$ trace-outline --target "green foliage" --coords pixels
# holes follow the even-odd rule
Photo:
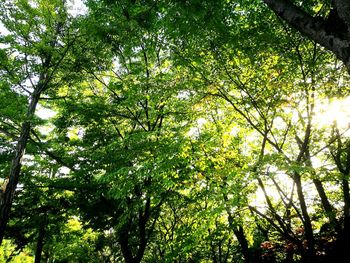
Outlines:
[[[320,111],[328,101],[349,97],[349,77],[339,67],[330,54],[280,22],[258,1],[118,1],[86,0],[88,13],[72,17],[64,1],[33,0],[3,1],[0,7],[1,22],[11,33],[0,35],[0,160],[1,184],[5,186],[21,125],[29,117],[32,125],[5,240],[0,251],[0,259],[6,261],[13,252],[13,262],[32,261],[39,243],[43,243],[41,255],[48,262],[194,262],[288,262],[307,261],[308,253],[312,251],[315,262],[328,259],[345,239],[349,217],[346,211],[350,203],[348,180],[350,168],[348,128],[334,122],[322,126]],[[28,116],[28,107],[33,91],[43,86],[39,106],[53,112],[51,117]],[[328,3],[323,6],[308,1],[303,7],[312,13],[328,13]]]
[[[11,242],[10,240],[4,240],[4,241],[1,248],[0,249],[0,260],[3,262],[8,262],[9,258],[11,261],[11,262],[20,263],[18,262],[24,263],[28,263],[33,262],[33,258],[28,252],[30,251],[21,251],[18,253],[15,248],[16,248]]]

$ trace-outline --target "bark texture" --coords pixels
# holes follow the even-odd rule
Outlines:
[[[350,2],[347,0],[336,0],[332,1],[332,9],[327,17],[319,18],[321,17],[313,17],[302,9],[288,0],[263,0],[275,13],[289,24],[303,34],[327,49],[333,52],[346,66],[350,73]]]

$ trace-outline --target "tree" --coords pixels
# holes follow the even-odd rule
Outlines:
[[[341,60],[350,72],[350,3],[346,0],[333,0],[330,5],[328,1],[318,1],[312,4],[308,3],[301,3],[299,5],[289,0],[264,0],[265,3],[280,17],[297,30],[325,48],[333,52],[337,58]]]
[[[155,226],[160,214],[161,208],[176,185],[177,169],[181,170],[182,159],[176,155],[181,152],[181,143],[185,140],[183,135],[187,130],[187,123],[191,121],[189,110],[192,97],[186,93],[186,72],[174,66],[170,60],[168,48],[156,28],[152,30],[127,16],[121,5],[111,5],[109,12],[105,11],[103,3],[90,2],[94,8],[88,17],[89,27],[97,41],[106,44],[107,53],[101,56],[108,56],[113,63],[104,68],[93,69],[89,67],[81,68],[86,72],[86,76],[79,85],[70,88],[62,87],[57,91],[65,99],[48,102],[57,112],[54,135],[49,143],[55,147],[70,163],[74,163],[74,171],[70,171],[70,176],[78,189],[74,197],[78,212],[88,226],[101,233],[101,240],[106,244],[107,240],[111,241],[113,249],[110,254],[115,261],[123,257],[126,262],[140,262],[152,237]],[[130,7],[127,11],[137,16],[138,12],[144,12],[144,6],[135,5]]]
[[[50,158],[62,164],[68,166],[58,156],[50,152],[35,132],[35,128],[40,122],[35,114],[39,100],[54,99],[58,87],[69,85],[80,80],[83,73],[80,68],[88,62],[91,68],[98,66],[103,67],[105,61],[90,57],[91,51],[95,46],[82,30],[83,26],[81,18],[72,16],[66,1],[57,0],[53,1],[40,0],[34,1],[19,0],[15,2],[11,1],[2,1],[0,8],[0,13],[3,24],[9,32],[1,36],[2,49],[1,72],[2,79],[1,86],[2,92],[5,96],[14,96],[24,103],[18,108],[16,104],[6,107],[14,113],[10,116],[6,112],[2,117],[1,122],[3,126],[2,133],[12,140],[16,140],[16,147],[13,151],[13,158],[9,170],[8,182],[3,190],[0,208],[0,243],[3,238],[11,207],[21,172],[22,160],[29,140]]]
[[[15,192],[21,173],[22,160],[30,134],[31,129],[34,125],[35,117],[35,112],[41,95],[51,89],[58,85],[61,81],[65,81],[66,76],[62,73],[67,64],[67,58],[75,41],[78,36],[76,30],[72,26],[72,22],[63,1],[38,1],[30,3],[27,1],[18,1],[14,3],[11,1],[2,1],[0,11],[1,19],[9,32],[7,36],[1,36],[1,42],[5,47],[1,49],[2,56],[1,61],[2,90],[15,93],[19,96],[25,96],[27,100],[26,114],[22,118],[22,122],[8,178],[8,182],[3,190],[0,208],[0,243],[2,242]],[[3,122],[9,122],[9,119],[4,118]]]
[[[267,154],[275,151],[274,158],[266,161],[284,171],[295,182],[298,205],[293,207],[296,213],[293,217],[298,217],[291,226],[285,224],[284,219],[280,214],[282,209],[288,215],[295,199],[293,191],[287,194],[273,178],[273,183],[278,189],[284,206],[276,208],[265,186],[266,182],[262,170],[267,168],[256,158],[256,164],[252,165],[252,172],[257,173],[257,183],[264,193],[266,204],[273,218],[261,212],[250,206],[253,212],[267,221],[282,235],[284,240],[289,240],[296,243],[304,261],[313,261],[318,260],[315,254],[323,252],[318,250],[321,243],[312,224],[312,220],[316,215],[308,209],[309,198],[305,192],[305,183],[309,181],[308,174],[312,174],[312,181],[317,192],[323,214],[333,227],[333,231],[340,233],[337,223],[332,202],[329,198],[329,193],[325,187],[328,183],[324,178],[322,172],[311,172],[307,169],[313,169],[311,156],[321,156],[325,151],[317,152],[317,148],[324,149],[330,135],[330,132],[319,132],[315,127],[313,116],[318,103],[328,94],[328,76],[322,72],[321,65],[329,71],[330,57],[315,45],[296,35],[291,35],[285,28],[274,25],[277,46],[271,42],[268,46],[265,38],[263,48],[259,46],[259,36],[253,40],[251,35],[247,42],[234,43],[219,37],[217,31],[215,35],[222,42],[213,42],[206,49],[201,46],[205,51],[201,59],[197,52],[190,51],[183,56],[196,72],[200,72],[205,82],[208,86],[208,94],[217,97],[222,97],[238,112],[257,133],[256,136],[262,137],[263,161]],[[293,55],[286,56],[287,64],[280,60],[286,51],[280,46],[283,42],[293,48]],[[303,236],[295,238],[293,229],[299,223],[303,223]],[[264,52],[256,54],[253,59],[249,49],[252,42]],[[289,112],[289,102],[293,112],[300,114],[300,122],[295,122]],[[249,31],[251,25],[256,31],[262,28],[261,24],[251,24],[246,20],[245,28]],[[279,158],[282,157],[288,169],[282,168]],[[278,126],[283,118],[283,130]],[[237,34],[244,34],[244,30],[240,29]],[[260,14],[260,18],[272,19],[264,16]],[[307,242],[303,242],[300,238],[306,238]],[[342,242],[341,233],[338,240]],[[300,102],[294,105],[293,100]],[[323,147],[317,144],[324,142]],[[320,89],[316,93],[315,86]],[[256,152],[252,152],[252,156],[256,156]],[[247,17],[252,15],[247,13]]]
[[[346,248],[349,241],[349,149],[348,126],[334,122],[322,125],[320,119],[329,100],[337,102],[349,95],[349,76],[343,72],[330,52],[291,29],[258,1],[215,1],[91,0],[86,2],[89,10],[84,16],[72,18],[62,2],[20,0],[1,8],[11,34],[2,36],[1,84],[0,103],[6,105],[0,109],[0,172],[7,175],[11,169],[10,159],[15,156],[22,123],[26,123],[25,154],[20,171],[10,218],[6,233],[6,256],[12,243],[13,256],[23,250],[34,256],[35,260],[116,262],[123,261],[130,263],[151,262],[328,262],[340,255],[348,256]],[[33,95],[40,85],[40,75],[48,86],[39,93],[35,104],[50,109],[54,116],[46,119],[39,118],[34,111],[27,113]],[[331,4],[317,5],[309,1],[302,8],[305,13],[331,18]],[[20,22],[18,27],[13,26],[15,17]]]

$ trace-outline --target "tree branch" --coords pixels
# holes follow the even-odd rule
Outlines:
[[[299,32],[308,37],[327,49],[333,52],[338,58],[344,62],[350,72],[350,47],[349,34],[344,38],[343,32],[338,31],[338,28],[332,28],[330,29],[326,26],[327,22],[325,19],[315,18],[288,0],[263,0],[274,12],[291,26],[298,30]],[[337,8],[339,18],[345,19],[344,22],[348,25],[350,19],[348,6],[350,5],[348,1],[344,0],[334,1]],[[330,24],[330,27],[335,26]],[[346,10],[339,10],[344,8]]]

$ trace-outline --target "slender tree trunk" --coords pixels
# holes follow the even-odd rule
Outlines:
[[[120,233],[119,241],[124,259],[126,263],[140,263],[143,257],[147,244],[147,231],[146,226],[149,219],[150,199],[147,199],[144,213],[141,209],[139,212],[138,221],[138,228],[139,233],[138,237],[139,241],[135,255],[134,257],[132,249],[130,246],[129,241],[129,230],[131,226],[131,223],[127,224],[121,234]]]
[[[243,228],[240,224],[238,227],[233,229],[235,235],[240,245],[242,253],[244,257],[244,262],[247,263],[252,263],[252,259],[251,255],[249,251],[249,247],[248,242],[244,234]]]
[[[321,181],[317,179],[313,179],[313,182],[317,190],[319,197],[320,195],[322,205],[330,222],[335,229],[339,228],[338,227],[338,222],[336,218],[336,214],[331,204],[330,203],[323,186]]]
[[[244,233],[243,228],[241,225],[236,226],[236,224],[234,224],[234,219],[232,214],[227,205],[225,205],[226,211],[228,215],[228,221],[229,225],[233,231],[240,245],[242,254],[243,254],[244,260],[245,263],[250,263],[252,262],[252,258],[251,254],[249,250],[249,245]],[[226,204],[228,202],[228,198],[226,194],[223,194],[223,198],[225,201]]]
[[[139,213],[139,244],[137,252],[135,259],[135,262],[141,262],[142,259],[146,248],[147,243],[146,230],[146,225],[149,218],[149,214],[145,212],[145,215],[141,210]],[[146,205],[146,211],[149,210],[150,200],[151,199],[148,199]]]
[[[126,263],[136,263],[134,260],[132,253],[132,251],[129,244],[129,232],[128,230],[130,226],[130,224],[127,224],[121,232],[119,238],[119,242],[121,249],[125,262]]]
[[[343,193],[344,207],[344,218],[350,219],[350,198],[349,187],[349,183],[347,179],[343,179],[342,182]]]
[[[27,142],[29,137],[31,126],[31,120],[34,115],[35,111],[40,95],[40,89],[35,89],[31,97],[26,116],[26,120],[23,122],[19,139],[18,139],[17,143],[15,156],[12,162],[10,173],[8,180],[8,184],[4,190],[0,206],[0,246],[4,237],[6,226],[9,219],[9,215],[11,208],[15,192],[18,182],[20,174],[21,168],[21,161],[24,154]]]
[[[344,205],[344,219],[343,230],[341,234],[340,233],[339,244],[339,249],[342,251],[339,251],[339,255],[341,255],[342,259],[345,255],[347,258],[349,254],[350,236],[350,198],[349,187],[349,183],[347,179],[343,179],[342,182],[343,197]]]
[[[41,257],[44,244],[45,230],[46,225],[45,224],[41,224],[39,230],[38,238],[37,242],[35,255],[35,259],[34,263],[40,263],[41,261]]]
[[[311,263],[314,257],[314,238],[311,221],[310,217],[307,210],[307,207],[302,187],[301,178],[299,174],[298,173],[294,173],[294,180],[296,184],[298,197],[304,221],[305,236],[306,236],[307,243],[306,256],[305,261]]]

